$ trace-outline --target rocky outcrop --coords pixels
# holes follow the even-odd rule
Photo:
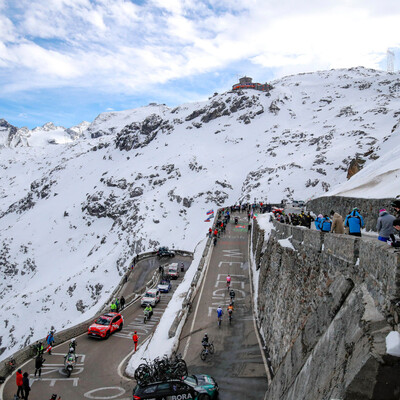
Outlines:
[[[385,244],[344,235],[328,234],[274,222],[275,227],[268,241],[264,241],[264,232],[255,224],[253,240],[253,252],[260,272],[258,292],[259,327],[268,349],[273,378],[266,395],[268,399],[292,400],[337,399],[399,399],[400,383],[397,377],[400,371],[400,359],[386,354],[385,339],[391,330],[400,329],[398,300],[400,296],[400,256]],[[291,247],[286,244],[282,239],[290,239]]]
[[[363,165],[365,162],[366,161],[359,158],[354,158],[356,159],[351,160],[347,173],[347,179],[351,179],[350,178],[361,170]]]

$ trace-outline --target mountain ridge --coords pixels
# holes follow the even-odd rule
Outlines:
[[[270,93],[246,90],[216,94],[205,101],[185,104],[172,108],[162,105],[150,105],[131,110],[102,113],[92,122],[74,130],[47,124],[42,129],[22,131],[3,120],[0,124],[1,175],[0,180],[0,261],[4,279],[0,284],[4,334],[0,338],[0,357],[5,357],[21,346],[43,336],[48,328],[48,321],[59,329],[87,319],[100,303],[105,301],[135,254],[163,245],[192,250],[210,226],[204,222],[206,210],[242,201],[280,202],[282,198],[303,199],[330,194],[339,184],[357,186],[357,177],[367,173],[370,180],[374,170],[384,173],[392,150],[397,152],[400,101],[396,87],[400,87],[400,75],[356,68],[297,75],[273,81]],[[347,181],[348,166],[355,157],[364,160],[363,169]]]

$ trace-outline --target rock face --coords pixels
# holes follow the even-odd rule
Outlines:
[[[328,234],[274,222],[275,227],[268,241],[264,242],[264,232],[255,226],[253,240],[253,249],[260,272],[258,293],[259,326],[270,356],[273,378],[266,395],[270,399],[296,400],[303,399],[398,399],[400,391],[400,358],[386,355],[385,338],[392,329],[399,329],[399,308],[394,305],[400,294],[400,255],[383,244],[344,235]],[[278,240],[289,238],[292,244],[292,248],[282,246]]]
[[[349,179],[354,175],[359,172],[362,168],[362,166],[365,162],[365,160],[362,160],[358,158],[354,158],[356,159],[351,160],[348,170],[347,175],[347,179]]]

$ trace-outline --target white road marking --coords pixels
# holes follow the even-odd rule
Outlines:
[[[219,269],[223,264],[228,264],[229,266],[233,266],[233,264],[240,264],[240,268],[241,266],[242,268],[243,262],[235,261],[220,261],[218,265]]]
[[[47,381],[51,382],[49,384],[50,387],[54,387],[56,382],[59,381],[71,381],[73,382],[73,386],[76,387],[78,386],[79,378],[43,378],[39,381]],[[37,379],[33,379],[32,382],[32,384],[37,381],[39,380]]]
[[[229,250],[223,250],[222,252],[224,253],[223,256],[235,258],[243,258],[243,254],[244,253],[240,252],[240,249],[231,249]]]
[[[126,390],[121,387],[101,387],[103,388],[94,389],[85,393],[84,395],[86,398],[93,399],[113,399],[122,395],[125,394]],[[116,394],[111,396],[97,396],[93,394],[95,393],[103,390],[117,390],[119,393]]]

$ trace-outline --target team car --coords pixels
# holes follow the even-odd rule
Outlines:
[[[157,306],[156,305],[160,300],[160,291],[157,289],[149,289],[151,290],[147,290],[145,294],[141,299],[141,306],[144,307],[145,307],[150,304],[153,307]]]
[[[88,331],[88,335],[91,337],[107,339],[112,333],[116,331],[120,331],[123,327],[124,322],[123,317],[120,313],[113,312],[109,312],[100,316],[95,320],[93,324],[89,326]]]
[[[168,268],[167,275],[168,276],[172,279],[178,279],[179,275],[179,267],[178,263],[172,263],[170,264],[169,264],[167,268]]]
[[[157,256],[158,258],[165,257],[169,257],[171,258],[175,256],[175,252],[171,250],[167,247],[160,247],[157,252]]]
[[[133,400],[141,400],[150,399],[159,400],[163,399],[180,400],[194,399],[195,400],[205,400],[216,399],[218,396],[219,388],[215,379],[208,375],[200,374],[186,376],[188,377],[183,380],[173,379],[166,381],[153,383],[143,386],[136,385],[133,391]]]
[[[169,280],[167,279],[162,279],[158,285],[157,287],[160,292],[163,293],[168,293],[171,289],[171,284]]]

